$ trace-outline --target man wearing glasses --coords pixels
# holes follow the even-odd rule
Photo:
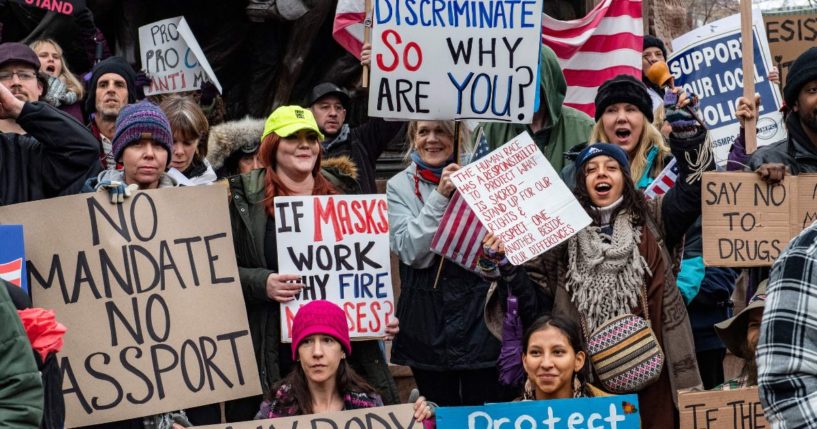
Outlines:
[[[1,43],[0,49],[0,128],[3,132],[0,136],[0,206],[69,194],[78,192],[87,177],[95,176],[100,168],[98,158],[98,144],[91,134],[76,120],[39,100],[45,87],[44,81],[39,78],[39,58],[29,47],[20,43]]]

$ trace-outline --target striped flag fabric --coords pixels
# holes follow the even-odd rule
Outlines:
[[[342,47],[359,59],[363,45],[366,13],[365,8],[365,0],[339,0],[337,5],[333,27],[333,37]]]
[[[9,282],[17,286],[22,286],[22,269],[23,261],[22,257],[17,259],[6,263],[0,263],[0,278]]]
[[[670,162],[654,180],[644,191],[645,197],[649,200],[653,199],[660,195],[664,194],[673,188],[678,176],[678,167],[675,159],[672,159]]]
[[[478,272],[477,265],[479,257],[482,252],[482,241],[487,231],[473,211],[458,191],[454,191],[431,244],[431,251],[448,259],[473,272]],[[483,133],[477,137],[478,142],[470,161],[473,162],[486,155],[490,152],[487,140]]]
[[[629,74],[641,80],[641,64],[643,39],[642,0],[604,0],[583,18],[569,21],[559,21],[543,13],[542,28],[542,42],[553,50],[558,58],[568,86],[564,104],[582,111],[593,117],[595,112],[594,99],[598,88],[604,81],[621,74]]]

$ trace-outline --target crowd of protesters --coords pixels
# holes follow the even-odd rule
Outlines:
[[[758,385],[767,418],[776,427],[817,427],[817,366],[812,352],[817,346],[817,302],[810,287],[817,287],[817,223],[807,228],[782,252],[772,270],[745,269],[750,299],[746,308],[732,318],[732,295],[741,272],[730,268],[704,267],[701,255],[701,184],[704,172],[717,169],[707,128],[700,119],[695,95],[649,80],[646,70],[667,58],[667,50],[660,38],[644,36],[642,80],[622,74],[606,81],[595,95],[595,118],[563,104],[567,85],[554,52],[543,45],[539,54],[539,106],[530,124],[480,123],[472,131],[448,121],[386,121],[374,117],[353,128],[345,121],[351,105],[348,91],[328,81],[315,86],[301,105],[277,106],[268,117],[223,121],[209,111],[213,95],[187,93],[144,98],[139,75],[124,58],[112,56],[97,63],[82,80],[72,73],[56,40],[0,43],[0,206],[86,192],[105,192],[116,205],[140,190],[226,183],[237,264],[263,395],[101,425],[96,427],[169,428],[375,407],[401,401],[380,339],[350,342],[344,311],[328,301],[315,301],[301,308],[293,321],[291,345],[281,342],[281,304],[294,300],[302,288],[300,272],[278,272],[273,197],[377,193],[376,162],[395,136],[406,135],[406,168],[393,176],[386,185],[391,249],[399,262],[400,298],[383,340],[393,340],[389,362],[409,366],[421,396],[413,400],[416,420],[432,428],[436,406],[477,405],[493,402],[638,394],[643,428],[679,427],[678,392],[699,389],[731,389]],[[592,220],[592,224],[553,249],[518,267],[508,262],[501,239],[487,233],[476,273],[431,252],[430,245],[455,189],[450,176],[460,168],[456,147],[472,147],[482,137],[493,150],[525,130],[561,176]],[[32,305],[21,289],[0,279],[0,427],[60,427],[64,414],[59,370],[32,350],[16,314]],[[817,172],[817,46],[805,52],[790,66],[784,88],[787,140],[746,154],[742,127],[731,150],[725,170],[751,170],[773,185],[791,174]],[[659,363],[649,377],[622,387],[587,346],[592,335],[626,315],[645,319]],[[645,200],[644,191],[673,159],[679,172],[674,187],[664,195]],[[759,100],[739,99],[736,109],[742,125],[757,116]],[[727,351],[745,362],[739,377],[725,381],[723,362]],[[524,333],[514,346],[503,322],[517,317]],[[363,46],[362,64],[369,62],[369,46]]]

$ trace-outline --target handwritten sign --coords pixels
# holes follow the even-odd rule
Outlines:
[[[76,11],[80,11],[86,7],[85,0],[16,0],[16,3],[26,6],[37,8],[46,11],[55,12],[64,15],[73,15]]]
[[[261,391],[236,264],[224,187],[213,186],[156,190],[136,193],[122,204],[111,204],[107,193],[93,193],[0,207],[0,223],[24,224],[28,275],[34,306],[56,310],[57,319],[68,328],[59,361],[63,377],[63,392],[66,408],[66,427],[76,427],[144,416],[259,394]],[[54,213],[60,213],[60,222],[54,222]]]
[[[485,227],[504,242],[508,259],[515,265],[519,265],[563,242],[591,223],[590,218],[530,137],[528,133],[524,132],[486,156],[454,173],[451,178],[454,184]]]
[[[145,87],[145,95],[151,95],[198,90],[203,82],[211,81],[221,94],[222,88],[217,78],[184,17],[176,17],[159,21],[139,27],[139,38],[142,66],[152,78],[151,84]]]
[[[715,159],[719,165],[725,165],[732,142],[739,133],[739,122],[735,113],[737,100],[743,93],[742,48],[740,29],[740,15],[734,15],[701,27],[672,41],[672,45],[675,50],[667,61],[676,85],[700,97],[701,115],[709,129]],[[780,108],[782,103],[779,88],[767,78],[772,63],[760,14],[756,12],[753,26],[756,91],[761,95],[760,117],[757,122],[757,145],[761,146],[785,140],[787,136]]]
[[[426,1],[404,0],[374,0],[372,39],[372,71],[368,111],[371,116],[408,119],[476,119],[492,121],[531,123],[538,90],[538,70],[543,0],[496,1],[492,0],[444,0]]]
[[[277,197],[274,201],[276,212],[276,230],[279,273],[301,274],[304,287],[295,300],[282,305],[281,320],[283,342],[291,342],[291,325],[296,313],[301,306],[312,300],[331,300],[346,312],[351,338],[370,338],[381,337],[395,310],[390,268],[389,229],[385,195],[350,195],[341,196]]]
[[[324,413],[292,417],[283,417],[272,419],[258,420],[243,422],[200,426],[196,426],[197,429],[285,429],[309,428],[318,429],[339,429],[343,428],[366,429],[422,429],[422,425],[415,422],[413,415],[413,404],[403,404],[390,406]]]
[[[787,176],[780,184],[770,185],[753,173],[713,173],[704,173],[702,193],[703,249],[705,265],[735,267],[768,266],[772,264],[789,241],[802,230],[817,219],[817,175],[807,174],[796,176]]]
[[[632,395],[538,401],[529,401],[491,404],[469,407],[440,407],[437,411],[437,426],[441,428],[493,429],[501,427],[516,428],[566,429],[571,428],[626,429],[640,429],[640,420],[637,395]]]
[[[28,293],[28,286],[25,263],[24,238],[22,225],[0,225],[0,278],[20,287]]]
[[[780,70],[780,82],[786,82],[789,67],[799,55],[815,45],[817,38],[817,9],[801,9],[796,11],[776,12],[763,12],[763,19],[774,66],[777,65]]]
[[[680,413],[680,427],[692,429],[723,429],[768,428],[769,426],[764,416],[763,406],[760,402],[757,387],[742,389],[719,391],[680,393],[678,398]]]

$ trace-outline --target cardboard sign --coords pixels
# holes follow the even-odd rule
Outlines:
[[[742,47],[740,28],[740,15],[733,15],[694,30],[672,41],[674,52],[667,61],[676,85],[700,97],[700,113],[708,127],[716,162],[720,165],[725,165],[732,142],[739,133],[739,122],[735,114],[737,99],[743,95]],[[760,14],[756,11],[753,29],[756,91],[761,95],[760,117],[757,122],[757,145],[761,146],[785,140],[787,135],[780,110],[782,101],[778,86],[766,79],[772,63]]]
[[[702,192],[703,250],[704,262],[706,266],[737,267],[770,266],[792,238],[817,219],[817,175],[807,174],[796,176],[789,175],[779,184],[772,186],[763,181],[754,173],[712,173],[704,173]]]
[[[817,38],[817,9],[803,9],[795,11],[763,13],[763,19],[773,61],[780,71],[780,82],[786,82],[789,67],[799,55],[815,45]]]
[[[432,119],[436,120],[469,119],[521,123],[531,123],[539,87],[538,70],[543,0],[496,1],[492,0],[444,0],[426,1],[404,0],[373,0],[372,56],[368,112],[372,116],[406,119]]]
[[[273,419],[257,420],[244,422],[199,426],[194,427],[200,429],[295,429],[299,428],[330,429],[352,428],[357,429],[422,429],[423,426],[414,420],[413,404],[403,404],[390,406],[306,415],[293,417],[282,417]]]
[[[452,181],[484,226],[503,241],[508,259],[515,265],[519,265],[543,253],[569,238],[591,223],[590,218],[533,141],[528,133],[524,132],[487,155],[459,170],[450,177]]]
[[[760,402],[757,387],[742,389],[719,391],[680,393],[678,397],[680,412],[680,427],[692,429],[733,429],[766,428],[770,427],[765,419],[763,408]]]
[[[0,223],[24,224],[29,285],[35,306],[54,310],[58,321],[67,326],[64,348],[59,355],[68,428],[139,417],[259,394],[261,390],[236,263],[227,206],[226,190],[219,185],[138,192],[121,204],[112,204],[107,193],[100,192],[0,207]]]
[[[513,428],[533,428],[556,429],[580,428],[617,429],[640,429],[640,418],[637,395],[631,394],[618,396],[552,400],[542,400],[489,404],[482,406],[456,407],[441,407],[437,409],[437,427],[442,428],[475,429],[493,429],[502,427]]]
[[[139,27],[139,41],[142,67],[152,78],[151,84],[145,87],[145,95],[153,95],[198,90],[204,81],[211,81],[221,94],[222,88],[217,78],[184,17],[176,17],[158,21],[150,24]]]
[[[23,229],[22,225],[0,225],[0,278],[20,287],[28,293],[28,285],[26,271]]]
[[[381,338],[395,310],[390,268],[389,229],[385,194],[333,196],[275,197],[276,217],[276,230],[279,273],[301,275],[304,287],[295,300],[281,305],[281,329],[283,342],[291,342],[291,326],[296,313],[301,306],[313,300],[328,300],[334,302],[346,312],[351,338]]]

